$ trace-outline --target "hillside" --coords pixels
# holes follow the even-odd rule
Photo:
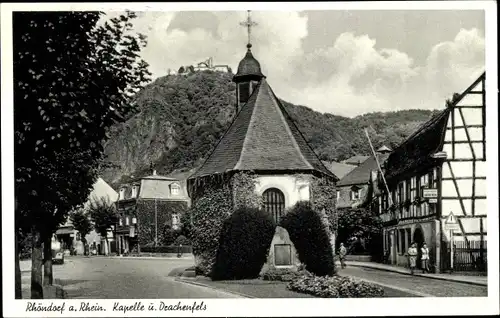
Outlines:
[[[112,128],[110,141],[104,146],[107,159],[113,166],[104,171],[103,178],[112,184],[126,180],[131,176],[137,177],[148,173],[150,162],[162,174],[193,168],[200,164],[209,153],[229,125],[235,113],[235,86],[231,81],[232,74],[206,71],[184,76],[169,75],[158,79],[143,89],[136,98],[141,111],[126,122]],[[431,116],[433,111],[413,110],[383,113],[372,113],[352,118],[320,113],[303,106],[296,105],[283,101],[285,107],[322,161],[342,160],[356,154],[369,154],[370,150],[363,131],[363,127],[369,127],[370,135],[375,147],[385,144],[393,148]]]

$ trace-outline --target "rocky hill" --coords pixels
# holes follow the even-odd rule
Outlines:
[[[103,172],[104,179],[114,185],[129,179],[147,174],[151,162],[161,175],[174,171],[179,172],[192,169],[203,161],[227,128],[235,114],[235,85],[231,82],[232,74],[228,73],[206,71],[183,76],[169,75],[158,79],[143,89],[136,98],[141,111],[126,122],[112,128],[110,141],[104,146],[107,159],[113,166]],[[369,154],[370,150],[363,131],[363,127],[368,127],[375,147],[385,144],[393,148],[410,134],[421,124],[432,116],[433,112],[424,110],[412,110],[383,113],[372,113],[352,118],[320,113],[303,106],[296,105],[283,101],[286,108],[320,158],[326,161],[342,160],[356,154]]]

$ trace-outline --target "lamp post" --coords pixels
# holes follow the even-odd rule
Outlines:
[[[111,225],[111,229],[113,233],[113,238],[115,242],[115,247],[116,245],[116,229],[115,225]],[[109,253],[111,253],[111,251],[110,246],[106,246],[106,249],[109,249]],[[106,240],[107,242],[107,237]]]
[[[138,235],[138,231],[137,218],[134,216],[132,219],[132,224],[134,228],[134,235],[136,239],[137,245],[137,252],[140,253],[140,249]]]

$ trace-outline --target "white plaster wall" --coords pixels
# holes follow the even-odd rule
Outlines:
[[[309,201],[310,197],[310,179],[303,176],[299,177],[292,175],[282,176],[284,175],[274,175],[270,176],[258,176],[256,183],[256,192],[260,195],[262,195],[264,191],[270,188],[277,188],[283,192],[285,199],[285,208],[293,207],[298,201]]]

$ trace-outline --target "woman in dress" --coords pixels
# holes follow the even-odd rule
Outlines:
[[[414,274],[414,271],[416,267],[416,263],[418,254],[417,246],[416,243],[412,243],[409,249],[408,248],[408,253],[410,266],[410,270],[412,275]]]

